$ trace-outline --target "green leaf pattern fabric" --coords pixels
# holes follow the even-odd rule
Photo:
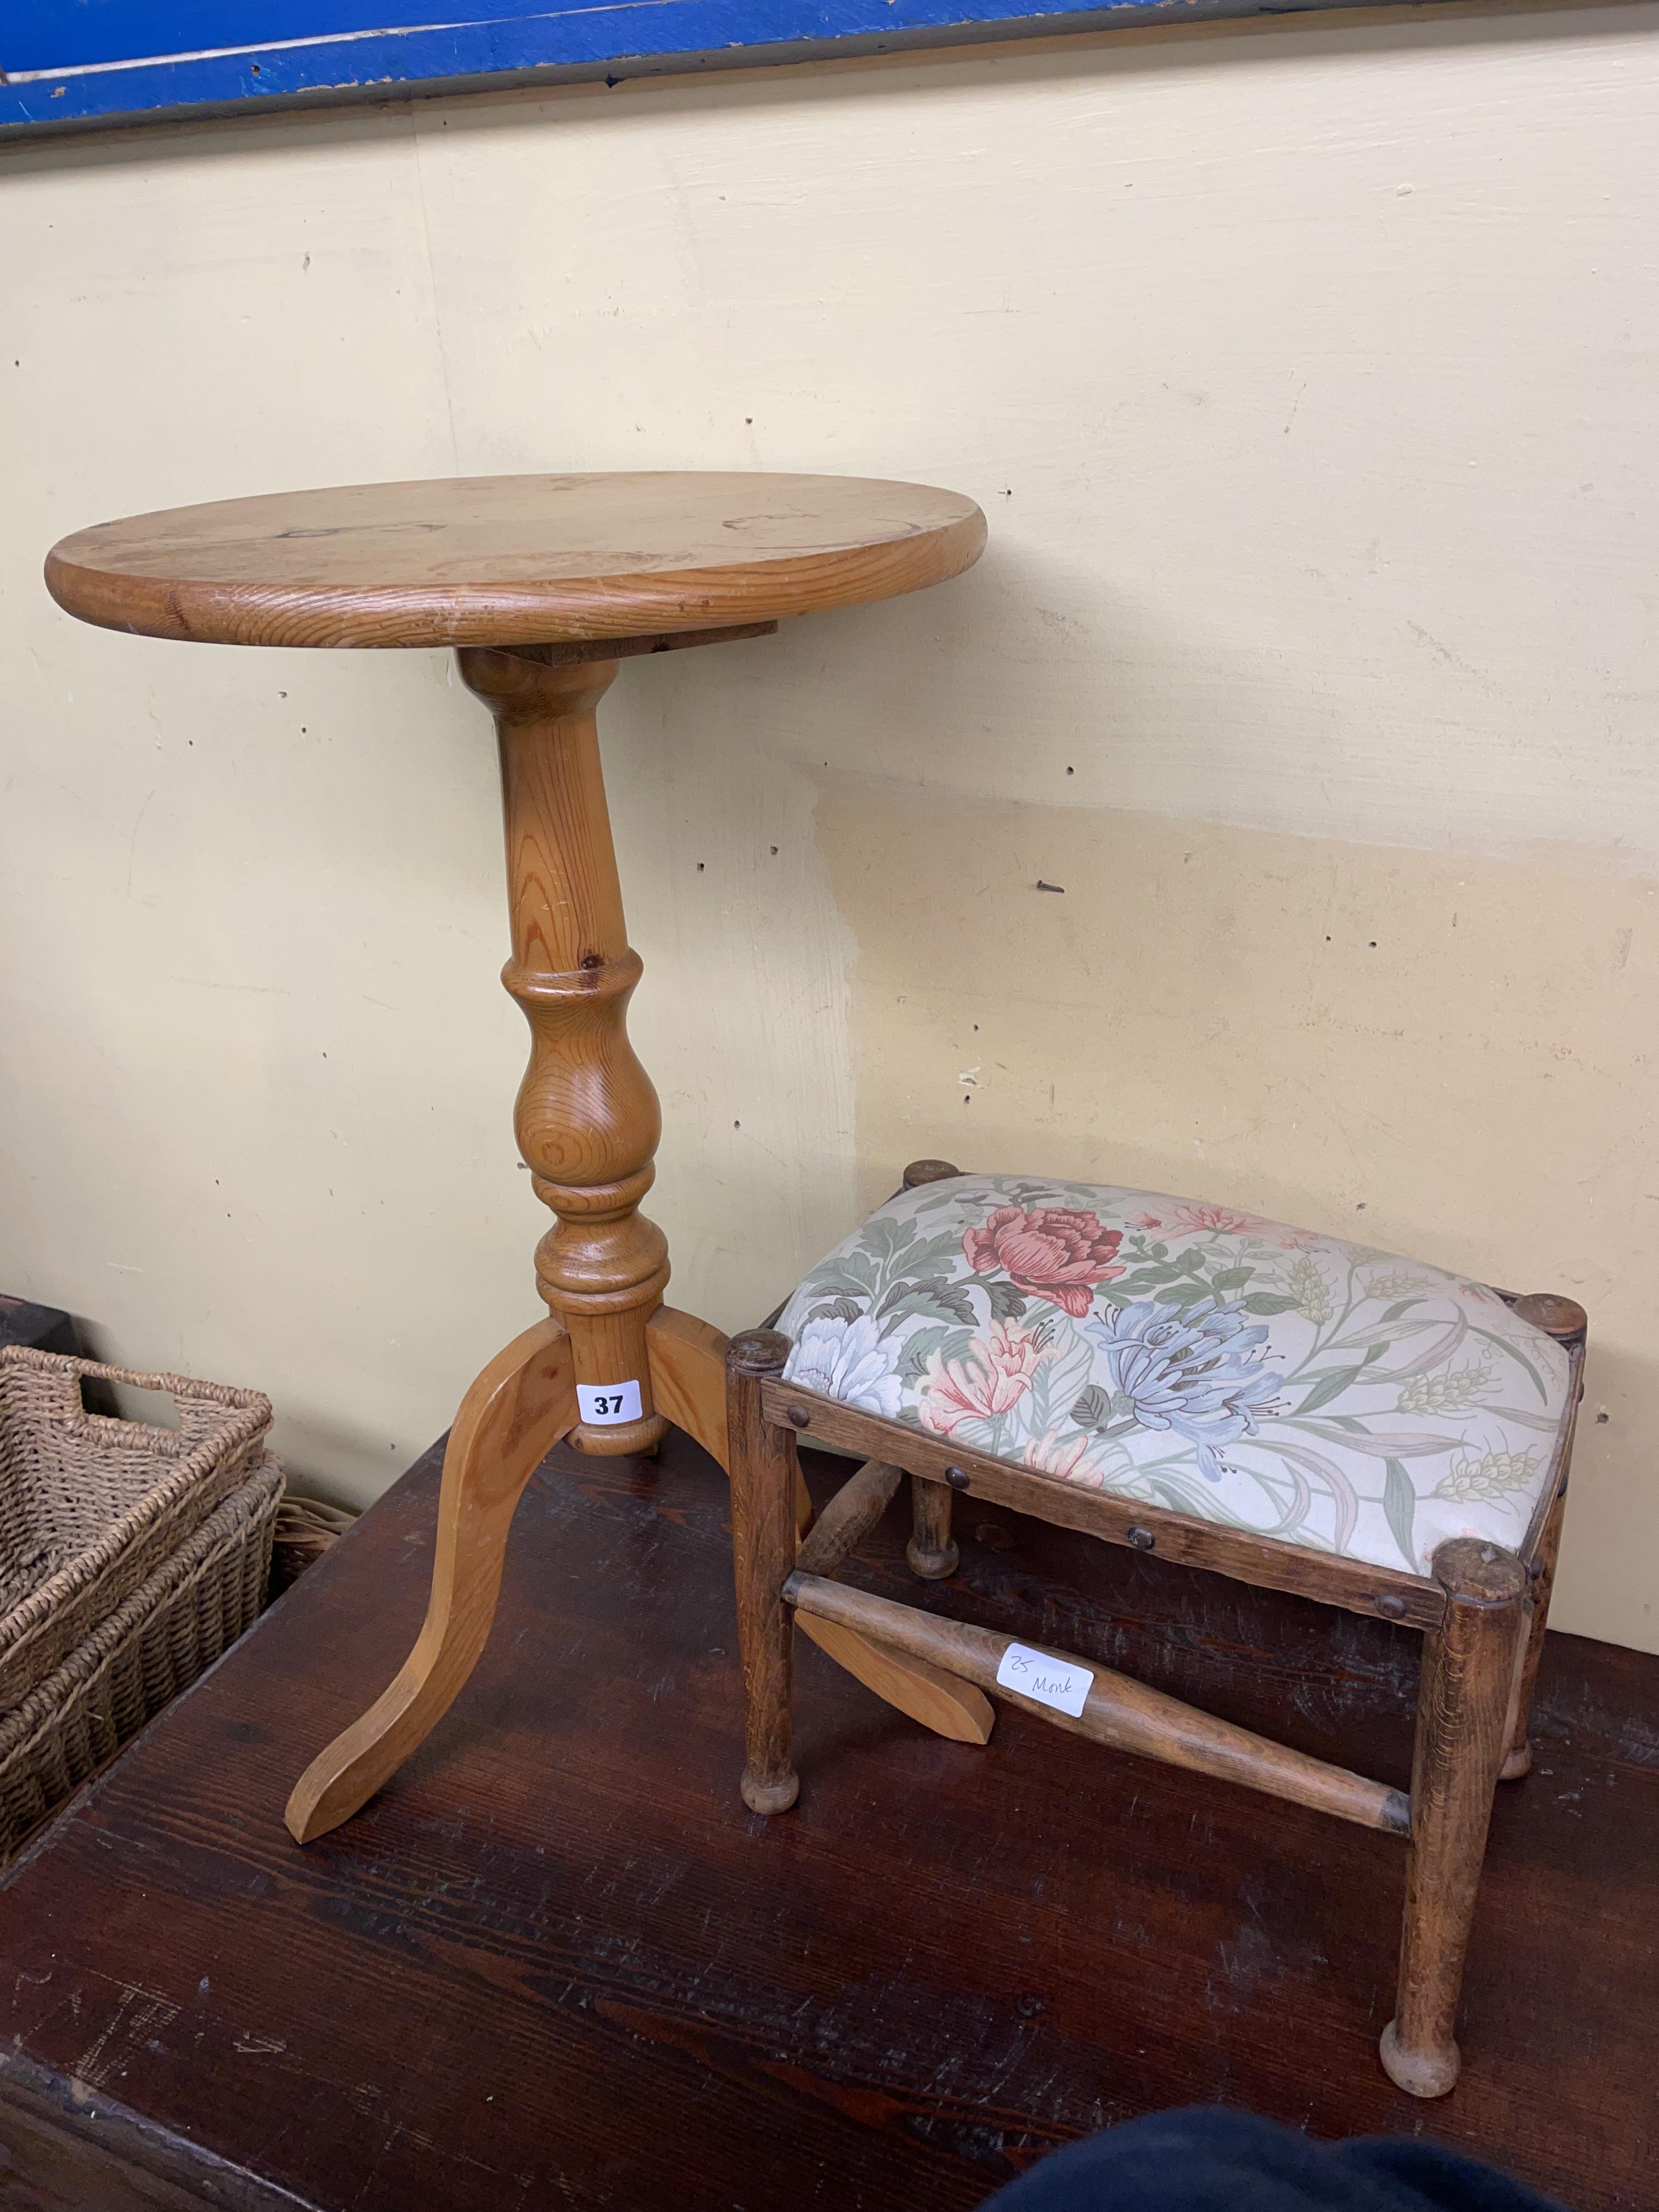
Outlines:
[[[805,1278],[778,1324],[793,1340],[785,1376],[802,1387],[1049,1477],[1375,1565],[1425,1573],[1438,1543],[1466,1534],[1514,1547],[1529,1526],[1568,1408],[1571,1367],[1565,1352],[1485,1287],[1426,1265],[1216,1206],[1123,1188],[1005,1176],[967,1176],[900,1194]]]

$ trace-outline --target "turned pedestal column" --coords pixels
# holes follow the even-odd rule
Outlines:
[[[929,488],[850,478],[666,474],[489,478],[352,487],[221,503],[102,525],[63,542],[47,559],[47,584],[62,606],[86,622],[157,637],[258,646],[457,648],[464,680],[497,720],[505,816],[511,952],[502,981],[526,1016],[532,1043],[515,1114],[519,1146],[555,1222],[537,1248],[535,1279],[549,1315],[502,1350],[466,1391],[446,1449],[428,1617],[408,1660],[380,1698],[319,1753],[292,1792],[287,1824],[302,1843],[348,1819],[420,1743],[465,1684],[489,1632],[514,1510],[529,1476],[562,1438],[598,1455],[651,1451],[672,1420],[726,1465],[726,1337],[711,1325],[662,1304],[670,1270],[665,1236],[642,1212],[661,1123],[656,1095],[628,1039],[625,1013],[642,964],[628,943],[594,714],[623,659],[769,632],[787,617],[891,597],[955,576],[979,556],[986,526],[973,501]],[[843,1627],[799,1625],[891,1703],[952,1736],[983,1735],[975,1692]]]
[[[653,1449],[667,1425],[653,1406],[646,1326],[670,1279],[666,1237],[637,1209],[653,1182],[661,1118],[656,1092],[628,1040],[625,1013],[643,965],[628,942],[600,763],[594,709],[617,673],[616,659],[598,658],[552,665],[508,652],[469,648],[458,656],[465,682],[496,714],[501,770],[512,950],[501,981],[525,1012],[532,1036],[531,1060],[518,1097],[514,1129],[537,1194],[558,1218],[536,1249],[537,1288],[570,1338],[580,1419],[574,1438],[586,1451],[619,1455]]]

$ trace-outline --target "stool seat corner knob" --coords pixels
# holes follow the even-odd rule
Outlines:
[[[727,1367],[738,1372],[761,1376],[781,1374],[792,1348],[790,1338],[774,1328],[759,1328],[741,1333],[729,1340],[726,1354]]]

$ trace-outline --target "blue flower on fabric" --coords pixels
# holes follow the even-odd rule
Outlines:
[[[1224,1471],[1214,1448],[1256,1431],[1258,1410],[1265,1408],[1278,1391],[1278,1376],[1262,1364],[1261,1347],[1269,1334],[1266,1327],[1250,1321],[1243,1306],[1235,1302],[1211,1306],[1198,1313],[1172,1311],[1170,1306],[1144,1301],[1095,1317],[1086,1331],[1103,1351],[1113,1387],[1114,1412],[1123,1400],[1140,1425],[1174,1431],[1194,1444],[1200,1472],[1219,1483]]]
[[[893,1352],[879,1340],[874,1321],[866,1315],[852,1321],[825,1318],[808,1322],[794,1342],[783,1376],[805,1389],[890,1420],[898,1417],[902,1395]]]

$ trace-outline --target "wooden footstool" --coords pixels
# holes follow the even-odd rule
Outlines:
[[[1495,1784],[1528,1771],[1527,1716],[1546,1625],[1581,1382],[1586,1316],[1569,1298],[1504,1294],[1424,1264],[1213,1206],[1131,1190],[961,1171],[927,1160],[906,1170],[903,1189],[811,1273],[769,1328],[732,1339],[727,1361],[735,1559],[747,1714],[743,1798],[757,1813],[786,1811],[798,1794],[790,1753],[793,1621],[854,1632],[1087,1738],[1250,1786],[1406,1838],[1407,1869],[1396,2015],[1382,2034],[1382,2063],[1401,2088],[1425,2098],[1446,2094],[1460,2070],[1453,2029]],[[1100,1539],[1415,1627],[1425,1636],[1410,1796],[1251,1734],[1085,1660],[865,1594],[835,1577],[908,1474],[917,1575],[951,1575],[952,1493],[982,1498]],[[868,1457],[806,1534],[796,1519],[799,1438]]]

